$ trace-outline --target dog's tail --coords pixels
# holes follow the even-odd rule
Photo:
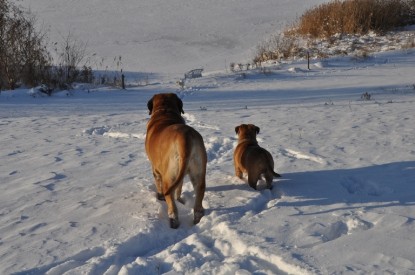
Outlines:
[[[277,178],[281,177],[281,175],[272,170],[273,176]]]
[[[273,165],[270,165],[269,170],[270,168],[270,172],[271,170],[273,175],[276,179],[277,178],[281,177],[281,175],[275,172],[273,168]]]
[[[178,172],[176,180],[170,185],[164,193],[164,196],[169,195],[176,189],[183,180],[185,175],[187,164],[182,162],[187,162],[188,159],[186,158],[180,157],[179,162],[179,172]]]
[[[179,153],[178,164],[179,170],[177,174],[177,176],[174,182],[172,182],[170,186],[163,192],[164,196],[169,195],[176,189],[183,180],[185,176],[188,165],[189,157],[191,148],[190,147],[190,142],[186,140],[186,138],[183,138],[185,139],[179,141],[181,143],[178,147],[180,151],[177,153]]]

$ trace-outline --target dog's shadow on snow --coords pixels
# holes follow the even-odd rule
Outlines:
[[[415,205],[415,161],[408,161],[406,162],[398,162],[351,169],[344,169],[302,172],[283,174],[284,181],[281,182],[279,187],[282,196],[288,196],[297,198],[297,200],[289,201],[282,201],[277,204],[281,207],[294,207],[323,206],[341,204],[347,204],[347,207],[335,208],[325,208],[321,211],[309,213],[301,213],[301,215],[312,215],[332,212],[338,210],[344,210],[357,208],[361,207],[365,204],[371,204],[365,208],[379,208],[407,205]]]
[[[206,189],[207,192],[222,192],[238,190],[247,190],[250,188],[247,184],[247,183],[240,183],[236,184],[228,184],[213,186],[207,186]],[[254,190],[252,189],[252,191],[256,191]]]
[[[328,213],[340,210],[351,210],[363,207],[370,209],[410,205],[415,205],[415,160],[406,162],[399,162],[349,169],[344,169],[298,172],[292,173],[282,173],[282,178],[273,180],[273,190],[255,190],[249,187],[247,183],[240,182],[207,187],[206,192],[235,192],[235,195],[242,197],[241,191],[257,193],[257,195],[245,205],[227,207],[219,206],[208,209],[208,214],[212,211],[230,212],[247,211],[261,211],[263,206],[271,199],[278,199],[278,207],[293,207],[300,211],[297,215],[312,215]],[[310,211],[310,209],[318,209],[322,206],[329,206],[317,211]],[[282,197],[290,197],[295,199],[287,201]],[[335,205],[342,205],[340,208]]]

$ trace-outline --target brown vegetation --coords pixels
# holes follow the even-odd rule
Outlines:
[[[412,23],[414,19],[413,17],[414,1],[394,0],[344,0],[346,1],[335,0],[335,1],[318,6],[305,12],[299,19],[293,31],[301,35],[308,35],[315,38],[328,38],[336,34],[364,34],[370,31],[381,33]]]
[[[382,35],[399,27],[415,23],[415,0],[334,0],[334,1],[320,5],[307,11],[288,29],[281,34],[273,36],[258,46],[254,62],[261,62],[269,60],[276,60],[296,58],[303,58],[307,55],[311,54],[315,57],[324,57],[325,53],[314,47],[318,44],[326,44],[330,47],[336,45],[343,37],[358,36],[363,36],[371,32]],[[365,48],[359,44],[358,39],[352,39],[350,47],[352,53],[356,50],[364,51],[377,48],[377,42],[373,40],[373,45],[369,44]],[[410,38],[406,45],[409,47],[415,43]],[[343,52],[340,54],[347,54],[347,52]]]

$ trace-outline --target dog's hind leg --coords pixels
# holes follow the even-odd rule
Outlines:
[[[165,200],[162,190],[162,180],[160,174],[155,170],[153,170],[153,174],[155,181],[155,183],[157,191],[157,196],[156,194],[157,199],[163,201]]]
[[[259,175],[253,175],[253,173],[248,173],[248,182],[249,186],[256,190],[257,188],[256,189],[258,178],[259,180]]]
[[[180,182],[176,188],[175,192],[175,196],[176,200],[183,204],[183,205],[185,204],[185,200],[181,197],[182,192],[183,180],[181,183]]]
[[[272,172],[271,171],[267,171],[269,172],[266,172],[264,176],[265,176],[266,186],[267,188],[271,190],[273,188],[272,184],[274,176]]]
[[[205,173],[201,172],[203,173],[199,173],[196,175],[190,175],[190,179],[194,188],[195,193],[194,212],[194,219],[193,224],[198,224],[203,216],[204,216],[204,209],[202,203],[204,196],[206,186],[205,179]]]
[[[178,217],[178,211],[176,206],[175,203],[173,194],[165,194],[164,198],[165,198],[167,204],[168,210],[168,214],[171,228],[176,229],[179,227],[180,223]]]
[[[243,179],[243,174],[242,170],[238,167],[236,163],[234,163],[235,171],[235,176],[239,178],[239,179]]]

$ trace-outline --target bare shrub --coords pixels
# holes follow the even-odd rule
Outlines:
[[[230,68],[231,72],[235,72],[235,68],[236,64],[233,62],[230,63]]]
[[[366,92],[361,95],[361,99],[366,101],[370,101],[372,97],[371,94],[370,94],[367,92]]]
[[[274,35],[270,38],[262,43],[257,47],[257,52],[254,58],[253,62],[256,63],[265,61],[270,60],[277,60],[289,58],[294,56],[298,56],[301,49],[299,46],[298,38],[297,40],[296,37],[290,35],[278,34],[279,35]]]
[[[92,69],[85,64],[81,67],[81,62],[85,59],[86,53],[86,43],[82,42],[75,38],[73,34],[70,32],[64,37],[62,37],[62,41],[59,43],[55,43],[54,54],[55,52],[55,65],[50,67],[49,79],[45,81],[54,88],[63,89],[70,89],[72,84],[77,81],[93,80]]]
[[[182,91],[185,87],[185,79],[181,79],[176,82],[176,83],[180,88]]]
[[[45,75],[45,70],[49,67],[50,57],[44,42],[46,34],[35,29],[35,18],[27,15],[16,6],[5,0],[0,0],[0,89],[5,88],[13,90],[23,83],[33,86],[39,84]]]
[[[46,85],[50,89],[61,88],[68,89],[74,81],[80,81],[93,82],[93,76],[92,69],[86,65],[79,67],[85,56],[86,44],[75,39],[71,33],[64,37],[62,44],[55,44],[55,60],[47,49],[47,37],[45,32],[36,30],[36,18],[18,7],[10,3],[6,0],[0,0],[0,89],[8,89],[13,90],[22,84],[33,87],[42,84]],[[46,94],[51,95],[51,91]]]

